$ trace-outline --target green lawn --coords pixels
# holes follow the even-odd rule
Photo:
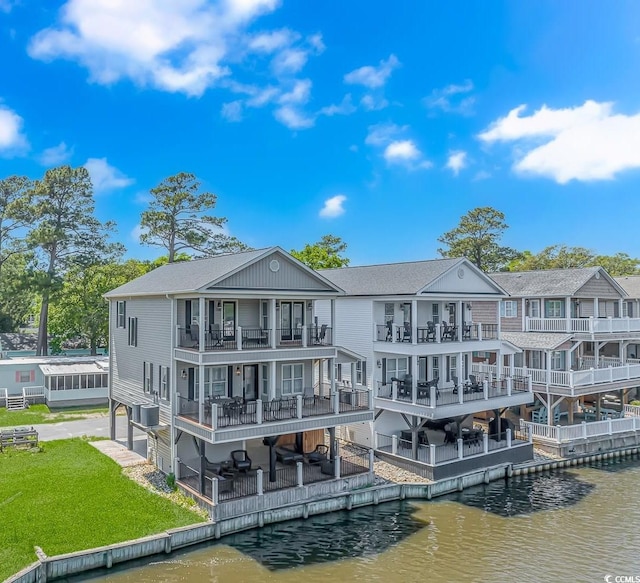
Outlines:
[[[88,443],[79,439],[46,442],[40,452],[24,450],[0,453],[0,581],[35,561],[34,545],[40,546],[46,554],[53,555],[101,546],[149,535],[168,529],[203,521],[198,515],[146,490],[122,474],[121,469],[115,462],[95,449]]]
[[[31,405],[28,409],[17,411],[7,411],[6,408],[0,408],[0,427],[13,427],[46,423],[53,423],[83,419],[91,416],[108,414],[108,407],[78,408],[69,408],[54,410],[52,413],[46,405]]]

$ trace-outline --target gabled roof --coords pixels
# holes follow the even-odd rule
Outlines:
[[[560,296],[570,297],[577,293],[588,281],[598,273],[603,277],[624,296],[624,289],[600,267],[588,267],[584,268],[576,268],[493,273],[489,276],[513,297]]]
[[[503,332],[501,334],[502,339],[522,349],[541,350],[553,350],[559,346],[572,339],[573,335],[564,333],[517,332]]]
[[[483,277],[487,277],[470,262],[464,258],[452,258],[410,262],[405,262],[321,270],[321,274],[345,291],[347,295],[362,296],[417,295],[430,285],[462,263]],[[497,293],[503,293],[499,286],[488,280],[489,285],[495,288]]]
[[[623,277],[618,277],[614,278],[617,283],[624,289],[630,298],[636,299],[640,298],[640,276],[625,276]]]
[[[265,257],[275,253],[281,254],[319,281],[334,289],[333,285],[323,277],[290,255],[279,247],[271,247],[262,249],[221,255],[208,258],[175,263],[164,265],[105,294],[106,298],[125,296],[170,294],[198,292],[234,274]]]

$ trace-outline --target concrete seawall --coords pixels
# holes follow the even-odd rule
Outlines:
[[[384,484],[341,493],[324,498],[261,511],[251,512],[241,516],[174,529],[155,535],[135,540],[68,554],[48,557],[38,549],[38,561],[8,579],[3,583],[46,583],[95,569],[108,568],[132,560],[164,554],[192,545],[220,538],[224,536],[274,523],[297,519],[305,519],[311,516],[405,499],[428,500],[475,486],[506,478],[571,467],[603,460],[620,458],[640,454],[640,448],[635,447],[626,449],[551,461],[547,460],[516,465],[502,465],[460,476],[426,484]]]

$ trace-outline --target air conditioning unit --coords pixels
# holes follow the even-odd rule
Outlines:
[[[140,422],[142,426],[149,427],[153,427],[159,425],[159,405],[146,404],[140,406]]]

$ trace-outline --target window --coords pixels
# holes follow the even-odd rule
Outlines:
[[[126,301],[117,301],[117,321],[116,326],[119,328],[125,328],[126,320]]]
[[[545,318],[564,318],[564,301],[560,300],[545,300]]]
[[[542,369],[542,351],[530,351],[530,368],[537,369]]]
[[[452,380],[452,376],[456,375],[457,377],[457,357],[455,356],[449,356],[448,358],[447,356],[448,362],[447,377],[447,381],[451,381]]]
[[[410,324],[411,322],[411,304],[407,303],[402,304],[403,319],[403,323]]]
[[[550,356],[551,360],[550,362],[551,366],[551,370],[564,370],[565,356],[565,351],[553,351]]]
[[[533,318],[539,318],[540,316],[540,300],[536,299],[534,300],[530,300],[529,307],[529,316]]]
[[[392,303],[385,303],[385,324],[390,323],[388,322],[393,322],[394,318],[394,304]]]
[[[220,366],[216,367],[212,367],[205,369],[205,395],[207,395],[207,383],[210,384],[211,395],[216,396],[226,396],[227,392],[227,375],[228,367],[224,366]],[[209,373],[208,378],[207,377],[207,372]]]
[[[434,356],[433,358],[432,356],[432,379],[438,379],[440,378],[439,367],[439,358],[438,356]]]
[[[153,367],[152,363],[144,362],[143,365],[143,391],[146,393],[151,393],[153,385]]]
[[[627,317],[632,318],[633,316],[633,302],[628,301],[623,303],[623,317]]]
[[[404,375],[408,373],[408,358],[386,358],[386,374],[385,383],[390,384],[392,378],[396,378],[403,379]]]
[[[137,340],[138,318],[136,317],[130,317],[128,320],[128,325],[129,329],[128,336],[128,346],[137,346]]]
[[[341,381],[343,380],[342,375],[342,364],[336,364],[335,367],[335,378],[337,381]]]
[[[432,320],[434,324],[438,324],[440,320],[439,311],[439,304],[432,304]]]
[[[501,317],[508,318],[513,318],[517,317],[517,302],[513,300],[502,300],[500,308],[500,313]]]
[[[159,366],[159,386],[160,398],[167,401],[170,400],[169,383],[169,367]]]
[[[366,386],[367,382],[366,373],[366,361],[356,361],[356,384],[363,386]]]
[[[268,400],[268,396],[269,392],[268,390],[269,386],[269,366],[265,364],[261,364],[261,371],[262,379],[261,377],[262,396],[263,400]]]
[[[269,301],[261,301],[261,309],[262,315],[261,313],[262,329],[265,330],[269,329]]]
[[[27,383],[35,381],[35,371],[16,371],[16,382],[21,383]]]
[[[303,393],[303,386],[304,382],[303,375],[303,366],[302,362],[297,364],[286,364],[282,366],[282,395],[288,395]]]

